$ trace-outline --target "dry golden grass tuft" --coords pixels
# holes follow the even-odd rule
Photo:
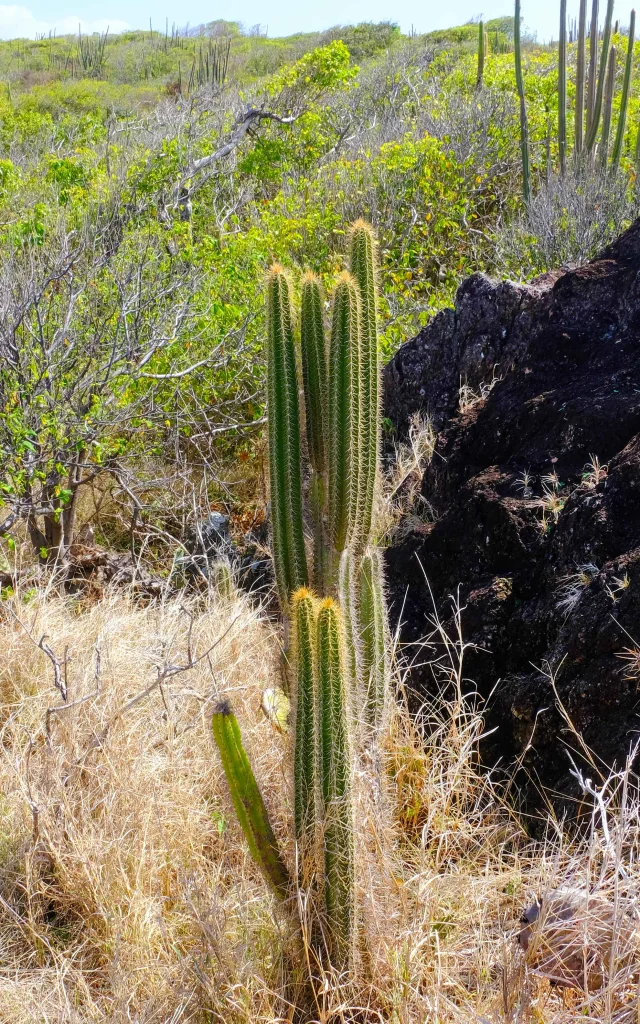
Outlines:
[[[273,727],[260,709],[263,691],[279,684],[278,631],[243,597],[142,607],[115,593],[83,611],[76,602],[48,594],[0,604],[0,1016],[2,1024],[277,1022],[298,1019],[289,1003],[288,967],[301,953],[291,915],[276,904],[250,858],[232,813],[210,732],[211,705],[223,694],[231,700],[283,849],[292,863],[289,737]],[[381,756],[386,784],[377,787],[375,766],[361,758],[357,790],[359,881],[365,942],[357,978],[325,978],[312,1019],[324,1022],[388,1021],[396,1024],[603,1021],[631,1024],[638,1019],[636,919],[638,821],[626,776],[612,778],[597,790],[593,828],[583,840],[571,840],[554,824],[545,843],[531,842],[490,781],[475,768],[482,720],[462,696],[463,641],[455,637],[434,669],[454,684],[455,700],[424,712],[428,741],[401,709],[391,717]],[[553,915],[540,914],[525,954],[516,941],[521,913],[536,898],[570,886],[594,906],[607,902],[606,942],[599,948],[601,925],[588,932],[589,913],[576,912],[571,951],[576,956],[576,935],[596,964],[600,986],[595,990],[551,988],[544,975],[555,933],[543,931]]]

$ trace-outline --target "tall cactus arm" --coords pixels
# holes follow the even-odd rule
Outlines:
[[[477,68],[476,90],[481,90],[483,83],[485,57],[486,53],[484,24],[481,20],[478,24],[478,45]]]
[[[586,40],[586,10],[587,0],[580,0],[578,26],[578,34],[576,68],[575,128],[575,153],[577,157],[582,152],[584,127],[585,91],[585,62]]]
[[[633,51],[635,36],[635,10],[631,10],[625,66],[618,123],[612,156],[612,164],[615,169],[619,166],[625,132],[633,59]]]
[[[593,113],[595,105],[595,101],[597,74],[598,42],[598,22],[599,0],[592,0],[592,4],[589,39],[589,55],[587,97],[586,126],[587,134],[589,134],[593,118]]]
[[[602,128],[602,135],[600,145],[599,155],[601,167],[605,169],[607,165],[610,129],[611,125],[613,97],[615,86],[616,62],[616,46],[611,46],[609,55],[603,105]]]
[[[586,141],[586,152],[591,152],[595,146],[602,109],[610,46],[614,0],[608,0],[604,28],[599,72],[592,117]]]
[[[357,513],[351,543],[357,553],[363,551],[370,537],[372,526],[375,488],[378,471],[378,461],[380,421],[380,383],[376,302],[377,246],[373,227],[360,219],[351,227],[350,254],[351,272],[358,286],[361,298],[360,389],[360,428],[358,436],[358,480]]]
[[[339,553],[344,549],[355,522],[357,509],[358,473],[356,440],[359,435],[360,402],[358,393],[361,386],[359,350],[361,306],[359,290],[351,274],[345,273],[338,280],[334,294],[329,366],[329,490],[328,496],[330,537],[334,550]]]
[[[325,472],[326,464],[328,421],[328,387],[327,364],[323,318],[323,297],[320,281],[315,275],[308,273],[302,278],[301,299],[301,356],[306,419],[306,430],[310,461],[314,470],[319,473]]]
[[[565,174],[566,168],[567,138],[566,111],[567,90],[566,71],[567,29],[567,0],[560,0],[560,16],[558,58],[558,138],[561,176]]]
[[[298,391],[292,323],[290,285],[282,266],[274,265],[267,278],[267,385],[270,481],[274,563],[277,587],[283,609],[287,609],[291,593],[308,582],[306,557],[304,541]]]
[[[522,66],[522,54],[520,30],[521,26],[521,9],[520,0],[515,0],[514,29],[514,55],[516,84],[519,98],[520,118],[520,140],[523,188],[523,197],[526,204],[530,202],[530,169],[528,123],[527,117]]]
[[[212,716],[212,731],[221,759],[236,814],[245,836],[251,855],[275,893],[282,899],[286,899],[290,891],[290,880],[273,832],[265,805],[245,750],[237,720],[227,701],[220,701]]]

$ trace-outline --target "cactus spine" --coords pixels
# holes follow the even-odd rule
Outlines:
[[[219,752],[235,810],[249,847],[251,855],[275,893],[283,900],[289,895],[290,881],[286,867],[281,857],[264,802],[243,745],[238,723],[227,701],[221,701],[215,710],[212,719],[212,731]]]
[[[329,373],[330,384],[328,406],[329,410],[328,487],[329,525],[331,540],[335,552],[339,555],[346,547],[356,521],[358,494],[358,450],[354,440],[359,437],[360,415],[359,391],[361,387],[360,374],[360,333],[361,301],[358,287],[351,274],[345,273],[339,278],[334,294]]]
[[[301,588],[292,597],[293,625],[293,643],[296,679],[295,739],[294,758],[294,819],[300,859],[300,879],[305,880],[307,863],[313,853],[314,837],[318,815],[317,800],[319,795],[318,770],[316,747],[317,725],[317,692],[315,658],[316,636],[316,619],[315,604],[312,594],[305,588]]]
[[[274,567],[279,596],[283,610],[288,609],[290,594],[308,582],[303,526],[298,392],[291,311],[290,285],[282,267],[275,265],[270,271],[267,282],[267,382],[269,441],[269,456]]]
[[[520,117],[520,138],[523,184],[523,196],[525,203],[529,204],[530,196],[530,173],[528,123],[527,118],[522,67],[520,28],[521,17],[520,0],[515,0],[514,31],[514,51],[516,84],[519,97]]]
[[[633,50],[635,35],[635,10],[631,10],[625,67],[618,123],[612,156],[612,164],[615,170],[619,166],[624,139],[633,60]]]
[[[376,297],[376,243],[372,227],[363,221],[357,221],[352,228],[350,250],[351,273],[358,286],[361,298],[360,347],[360,366],[359,394],[353,396],[360,404],[359,432],[355,437],[358,464],[356,517],[351,540],[354,551],[359,555],[365,548],[371,535],[376,482],[378,471],[379,431],[379,372]]]
[[[601,138],[599,156],[601,166],[604,170],[607,165],[609,140],[612,112],[613,95],[615,86],[616,62],[616,50],[615,46],[611,46],[609,56],[604,95],[602,125],[602,134]]]
[[[580,0],[578,30],[576,74],[575,126],[575,153],[578,157],[582,151],[583,143],[584,114],[585,104],[585,66],[586,32],[586,0]]]
[[[599,73],[591,121],[586,141],[586,149],[590,154],[595,146],[602,109],[605,81],[607,74],[607,65],[611,35],[612,19],[614,0],[608,0],[605,21]]]
[[[314,536],[314,558],[313,562],[315,586],[320,592],[324,591],[328,575],[327,554],[328,543],[325,530],[328,415],[328,388],[327,365],[323,317],[323,297],[320,282],[315,275],[308,273],[303,276],[301,302],[301,358],[305,405],[307,441],[312,474],[310,494]]]
[[[380,552],[376,549],[370,550],[364,556],[360,570],[358,607],[359,611],[361,674],[364,681],[365,697],[364,711],[367,724],[377,731],[382,723],[385,709],[388,671],[387,658],[387,629],[385,603],[382,581],[382,570]]]
[[[337,966],[347,966],[351,960],[355,945],[356,914],[355,903],[355,863],[353,827],[351,747],[348,726],[347,686],[344,668],[343,637],[340,611],[333,599],[329,598],[320,603],[317,621],[317,673],[320,708],[318,738],[321,772],[321,787],[324,817],[324,891],[332,958]]]
[[[481,20],[478,25],[478,45],[477,68],[476,90],[480,90],[483,84],[484,66],[486,50],[485,45],[485,35],[483,22]]]
[[[560,0],[560,15],[558,61],[558,134],[560,165],[561,176],[565,174],[566,168],[567,133],[566,126],[566,100],[567,96],[566,79],[566,56],[567,34],[567,0]]]

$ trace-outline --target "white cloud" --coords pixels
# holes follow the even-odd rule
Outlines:
[[[127,30],[130,26],[125,22],[115,19],[111,20],[106,18],[88,20],[72,16],[67,16],[56,20],[46,21],[36,18],[28,8],[17,5],[0,5],[0,39],[27,38],[35,38],[36,34],[47,34],[54,31],[59,35],[77,33],[79,23],[84,33],[103,32],[108,28],[111,34]]]

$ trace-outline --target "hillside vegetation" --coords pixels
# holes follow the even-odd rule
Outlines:
[[[597,158],[575,157],[559,139],[574,138],[578,45],[540,47],[505,18],[407,38],[392,23],[365,24],[276,40],[227,22],[186,29],[0,42],[0,961],[0,1021],[31,1022],[417,1022],[634,1021],[638,1014],[637,799],[630,765],[595,784],[579,775],[588,823],[576,829],[556,820],[550,796],[534,824],[520,813],[514,765],[495,778],[480,766],[481,707],[467,674],[459,608],[448,634],[435,608],[425,609],[428,635],[402,650],[387,621],[383,548],[425,513],[420,481],[436,445],[433,426],[417,416],[402,440],[380,413],[380,366],[452,300],[462,279],[476,270],[520,280],[588,260],[636,218],[640,56],[618,24],[600,48],[609,75]],[[411,664],[424,666],[441,696],[420,707],[408,690]],[[460,381],[461,412],[484,400]],[[523,60],[522,103],[514,74],[514,47]]]

